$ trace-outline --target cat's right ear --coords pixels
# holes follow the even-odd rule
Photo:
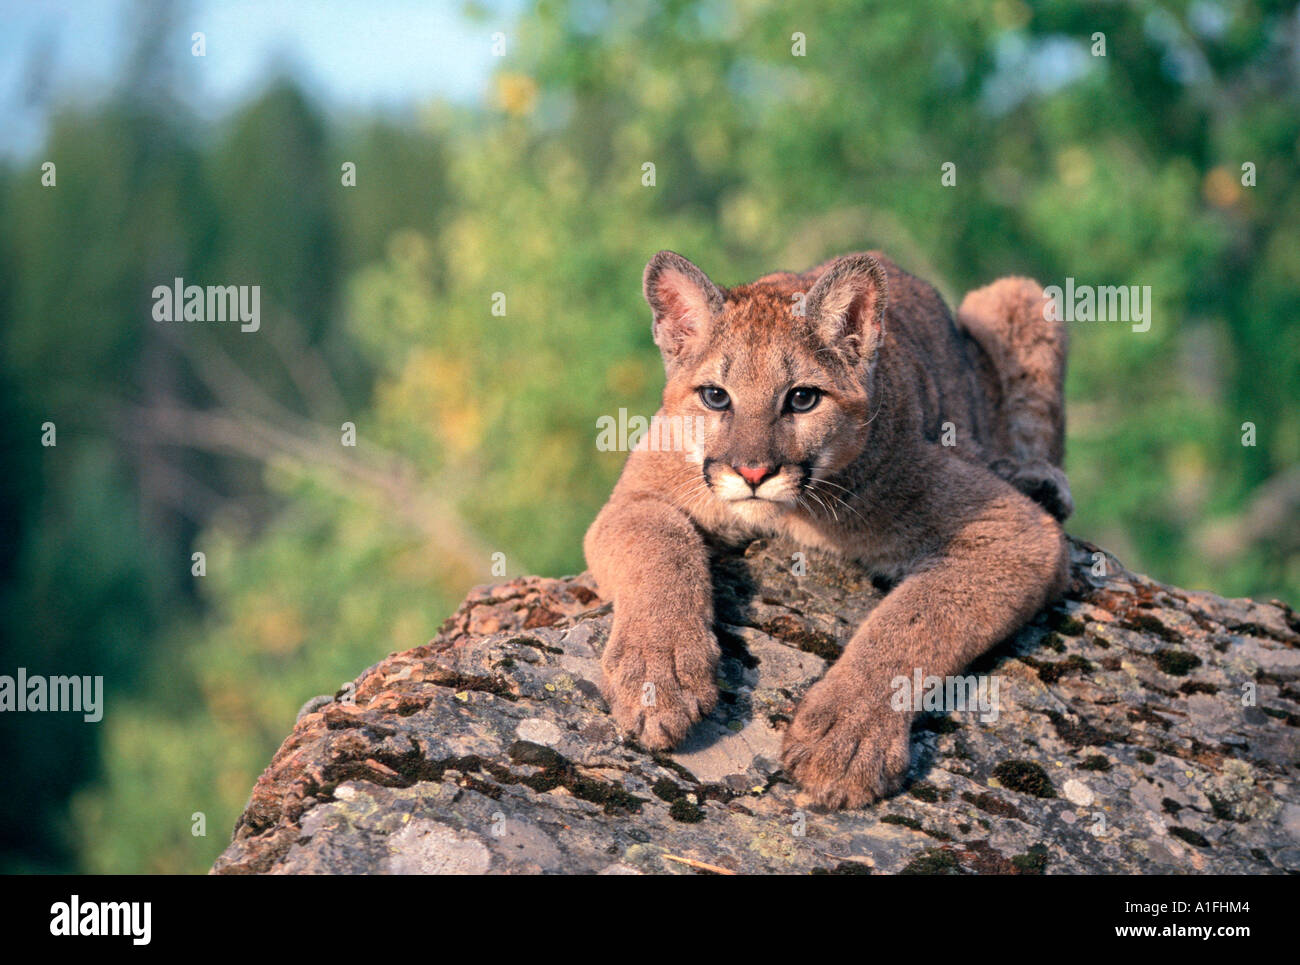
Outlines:
[[[884,331],[885,310],[888,299],[887,275],[878,260],[869,254],[859,253],[840,257],[829,263],[806,297],[804,309],[820,331],[827,344],[839,351],[854,364],[871,358],[880,344]]]
[[[699,268],[685,258],[671,251],[664,250],[655,255],[644,270],[643,291],[653,313],[653,338],[669,366],[687,350],[699,345],[707,335],[715,316],[723,310],[724,294]]]

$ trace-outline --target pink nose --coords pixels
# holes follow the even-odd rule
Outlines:
[[[752,486],[756,487],[773,472],[769,466],[738,466],[734,469]]]

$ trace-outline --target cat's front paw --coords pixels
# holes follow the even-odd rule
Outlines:
[[[664,750],[679,744],[691,727],[713,709],[717,700],[716,670],[721,652],[713,633],[705,627],[676,627],[649,620],[617,621],[602,658],[603,690],[617,724],[647,749]]]
[[[782,758],[785,771],[794,778],[812,804],[827,808],[859,807],[879,799],[899,788],[909,766],[909,715],[891,708],[881,689],[855,681],[846,673],[836,674],[834,668],[812,688],[798,708],[785,737]]]

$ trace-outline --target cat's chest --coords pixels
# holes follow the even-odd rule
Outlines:
[[[860,529],[848,532],[832,523],[792,513],[779,518],[774,528],[777,533],[801,545],[856,562],[875,573],[895,578],[905,571],[915,554],[915,548],[901,545],[886,532]]]
[[[764,518],[744,519],[733,510],[699,521],[716,538],[725,543],[741,544],[755,538],[784,537],[801,546],[860,564],[874,573],[897,580],[907,572],[916,556],[917,547],[904,540],[886,523],[850,528],[844,527],[840,520],[824,518],[794,511]]]
[[[838,556],[849,556],[848,547],[840,534],[805,517],[791,513],[779,518],[775,527],[778,533],[801,545],[831,553]]]

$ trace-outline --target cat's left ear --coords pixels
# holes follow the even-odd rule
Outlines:
[[[884,316],[888,298],[886,275],[878,260],[869,254],[852,254],[830,262],[806,297],[806,314],[818,328],[826,344],[842,350],[853,363],[869,358],[879,346],[884,333]]]
[[[656,254],[646,267],[643,278],[643,292],[653,312],[653,336],[667,365],[671,367],[683,353],[702,346],[717,316],[724,307],[724,294],[700,269],[681,255],[665,250]]]

